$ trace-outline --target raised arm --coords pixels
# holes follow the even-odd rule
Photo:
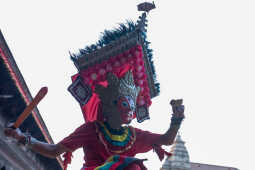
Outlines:
[[[183,100],[181,99],[179,100],[172,100],[170,103],[172,107],[173,112],[171,120],[170,128],[168,129],[166,133],[161,136],[157,143],[159,145],[169,145],[173,144],[174,140],[181,125],[182,121],[183,120],[185,116],[184,115],[184,109]]]
[[[50,144],[43,142],[37,140],[31,136],[25,133],[23,133],[18,129],[9,128],[5,128],[4,132],[7,137],[10,137],[16,139],[19,143],[24,145],[28,147],[33,150],[33,151],[50,158],[55,158],[61,154],[65,152],[69,151],[67,148],[60,144]],[[7,127],[11,127],[11,123],[10,125]]]

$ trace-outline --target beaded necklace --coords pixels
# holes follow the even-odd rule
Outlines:
[[[113,153],[117,154],[122,153],[126,151],[132,147],[136,139],[136,136],[135,131],[132,127],[128,126],[122,127],[119,130],[113,129],[105,122],[96,121],[97,129],[97,133],[98,131],[100,141],[102,142],[106,149],[109,153]]]

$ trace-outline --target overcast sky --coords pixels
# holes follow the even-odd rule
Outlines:
[[[186,118],[180,131],[190,155],[190,160],[193,162],[236,167],[242,170],[249,170],[254,169],[255,138],[253,130],[255,129],[254,120],[255,108],[254,110],[255,83],[254,79],[255,65],[254,59],[255,55],[255,3],[251,0],[163,0],[159,1],[155,0],[156,9],[150,12],[148,19],[148,39],[151,43],[151,47],[154,51],[154,59],[157,76],[161,86],[161,94],[154,99],[150,111],[151,119],[139,125],[134,121],[133,125],[157,133],[164,133],[169,126],[171,113],[169,101],[174,98],[183,98],[186,109]],[[75,52],[80,48],[96,42],[104,29],[110,29],[129,19],[136,21],[139,15],[136,5],[142,1],[135,0],[123,1],[112,0],[102,1],[95,0],[91,1],[71,1],[49,0],[39,1],[25,0],[21,1],[15,0],[7,1],[2,0],[0,6],[0,27],[33,96],[43,86],[48,86],[49,90],[48,94],[38,107],[54,141],[58,142],[84,122],[79,105],[69,93],[67,89],[71,82],[71,75],[78,73],[69,57],[68,51]],[[162,165],[155,153],[150,152],[138,156],[149,159],[146,163],[149,170],[158,170]],[[69,169],[81,169],[83,162],[83,154],[81,149],[75,152],[73,162]],[[170,151],[170,146],[165,148]]]

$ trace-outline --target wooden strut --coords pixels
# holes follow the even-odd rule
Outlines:
[[[13,128],[15,128],[15,129],[19,127],[30,114],[32,111],[45,96],[47,94],[48,90],[48,88],[46,87],[42,87],[35,97],[30,104],[29,104],[18,118],[15,123],[14,122]]]

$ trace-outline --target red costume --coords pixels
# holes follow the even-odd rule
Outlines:
[[[107,159],[114,155],[114,153],[111,153],[108,149],[110,148],[105,147],[104,142],[108,142],[105,140],[98,137],[104,133],[100,129],[99,122],[95,121],[96,122],[90,122],[84,124],[78,128],[71,134],[59,143],[73,151],[83,146],[84,154],[85,154],[84,158],[85,162],[84,166],[84,170],[91,170],[99,166],[104,164]],[[136,136],[136,138],[130,149],[118,154],[123,156],[134,157],[138,153],[144,153],[149,151],[154,148],[161,160],[162,158],[163,160],[164,152],[160,146],[155,145],[159,139],[160,135],[146,131],[131,127],[128,127],[133,130],[135,134],[132,134],[132,137]],[[145,168],[142,165],[140,166]]]
[[[137,118],[139,123],[149,118],[148,112],[148,108],[151,104],[151,99],[159,94],[159,85],[156,81],[156,77],[152,59],[152,50],[147,47],[149,43],[146,39],[145,31],[146,21],[146,15],[144,12],[135,25],[131,21],[126,27],[123,23],[118,30],[112,31],[106,31],[96,45],[89,46],[81,50],[79,55],[72,55],[71,57],[79,71],[77,74],[72,77],[73,83],[68,89],[80,104],[86,123],[81,126],[63,140],[60,143],[72,152],[78,148],[83,147],[85,155],[84,158],[85,162],[83,170],[111,170],[115,169],[120,170],[124,169],[134,163],[140,166],[140,169],[146,169],[140,159],[132,158],[138,153],[144,153],[154,149],[162,161],[165,152],[161,147],[156,144],[160,143],[160,135],[128,126],[122,127],[118,130],[112,129],[106,122],[107,117],[116,116],[117,113],[126,119],[127,125],[132,118]],[[70,154],[65,154],[66,160],[70,161]],[[120,121],[118,119],[113,121]]]

